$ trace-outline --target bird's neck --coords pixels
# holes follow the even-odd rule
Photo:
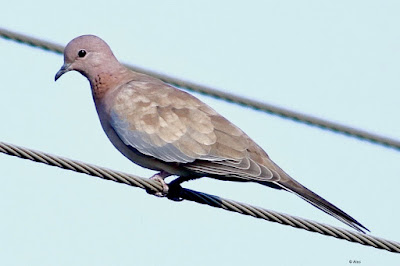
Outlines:
[[[99,72],[91,78],[89,79],[92,91],[93,97],[96,101],[101,101],[110,90],[113,90],[129,81],[130,79],[130,71],[123,67],[119,68],[114,71],[107,71]]]

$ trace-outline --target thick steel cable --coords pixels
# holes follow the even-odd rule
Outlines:
[[[221,91],[205,86],[196,83],[173,77],[149,70],[134,66],[126,65],[130,69],[153,76],[178,87],[197,92],[220,99],[265,112],[317,127],[360,139],[369,141],[373,143],[400,150],[400,141],[383,136],[371,133],[366,131],[319,118],[314,116],[308,115],[293,111],[280,107],[239,96],[229,93]],[[59,54],[63,53],[64,47],[53,43],[29,36],[0,28],[0,36],[6,39],[12,40],[35,47],[54,52]]]
[[[309,220],[257,207],[212,195],[187,189],[177,187],[172,190],[172,195],[167,195],[171,199],[175,200],[178,198],[195,202],[250,216],[257,218],[290,226],[349,241],[396,253],[400,253],[400,243],[357,232],[323,224]],[[121,183],[155,192],[161,192],[162,188],[161,184],[155,181],[93,165],[33,150],[2,142],[0,142],[0,152],[9,155],[62,168]]]

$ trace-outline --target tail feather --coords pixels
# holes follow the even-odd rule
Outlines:
[[[321,210],[332,216],[360,232],[365,233],[364,229],[369,232],[369,230],[364,226],[352,217],[320,196],[313,192],[294,180],[290,178],[289,180],[281,181],[274,182],[275,184],[284,189],[295,194]]]

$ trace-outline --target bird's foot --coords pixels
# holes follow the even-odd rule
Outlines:
[[[154,180],[160,182],[162,187],[162,191],[155,192],[150,190],[147,190],[148,193],[160,197],[164,197],[168,194],[169,188],[169,186],[165,183],[164,179],[172,174],[169,173],[164,171],[160,171],[162,172],[156,174],[149,178],[152,180]]]

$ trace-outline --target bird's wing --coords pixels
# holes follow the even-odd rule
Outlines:
[[[136,149],[143,154],[153,157],[165,162],[172,162],[181,163],[182,167],[201,174],[218,175],[256,181],[269,181],[279,178],[273,168],[269,169],[268,165],[262,157],[269,158],[265,153],[259,156],[251,151],[256,145],[246,134],[201,101],[187,93],[163,83],[142,82],[132,81],[121,88],[115,99],[110,112],[111,124],[113,128],[124,143]]]
[[[124,86],[117,96],[111,111],[111,125],[124,143],[136,149],[142,153],[162,161],[180,163],[181,167],[202,175],[209,175],[223,179],[231,179],[256,182],[277,188],[281,188],[294,193],[315,206],[361,232],[366,228],[350,216],[329,202],[325,200],[293,179],[269,159],[268,155],[242,131],[198,99],[186,93],[162,83],[142,82],[131,82]]]

